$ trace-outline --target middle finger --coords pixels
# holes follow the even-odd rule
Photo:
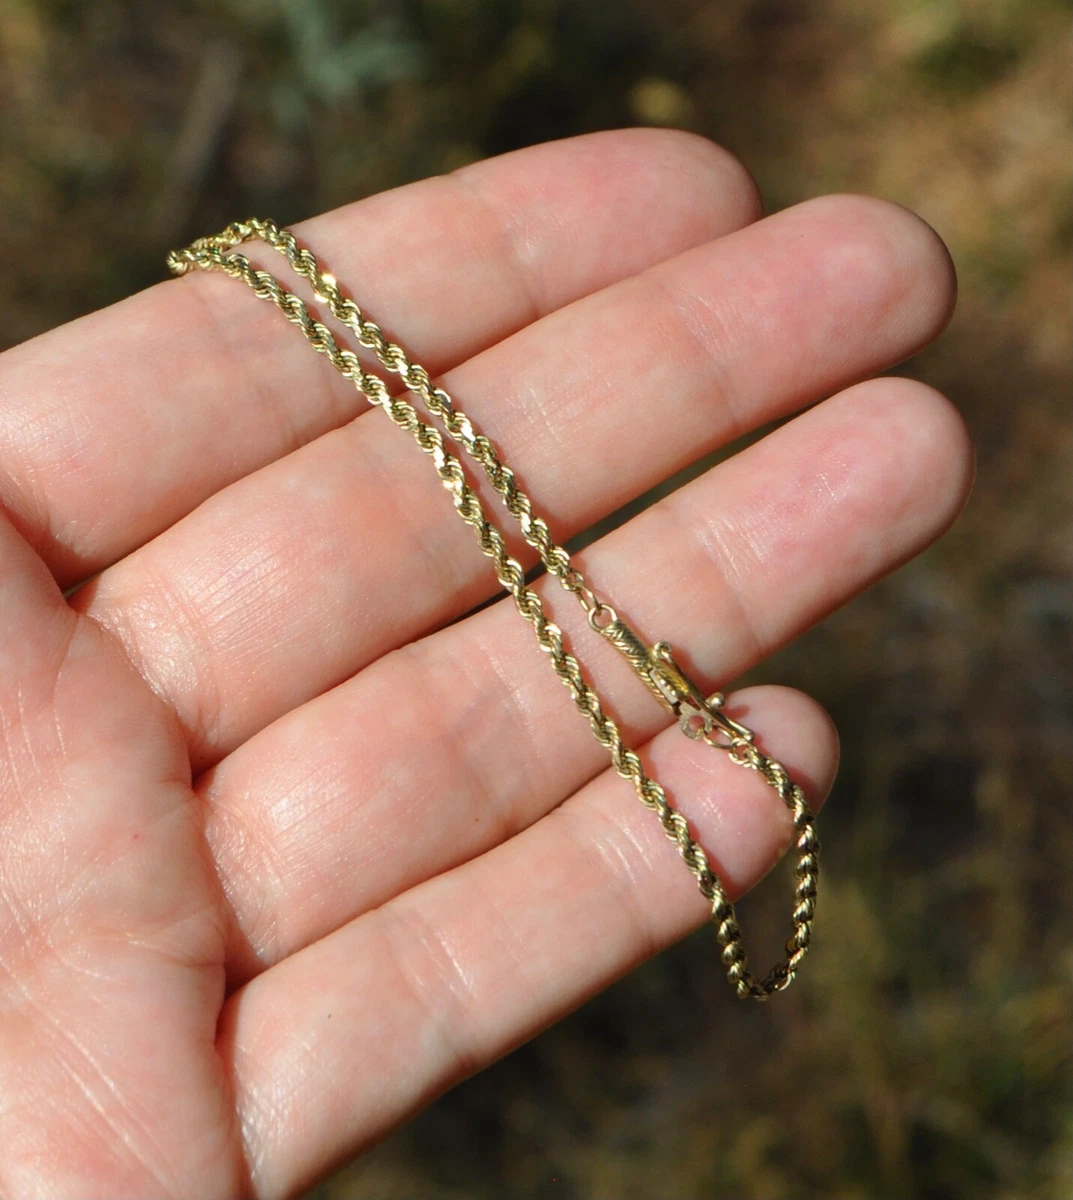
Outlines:
[[[466,410],[493,438],[562,540],[703,454],[753,427],[904,358],[939,332],[953,303],[952,277],[943,245],[925,224],[896,206],[856,197],[826,197],[784,211],[560,310],[465,363],[444,380]],[[388,420],[362,418],[238,482],[96,580],[74,602],[119,635],[137,666],[177,711],[197,767],[208,766],[287,710],[331,687],[388,651],[457,616],[498,590],[492,571],[451,506],[428,462]]]

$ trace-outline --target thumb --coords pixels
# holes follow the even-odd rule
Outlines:
[[[59,587],[44,563],[17,532],[0,508],[0,705],[5,705],[9,697],[16,696],[29,678],[46,676],[58,669],[68,649],[77,619],[66,603]]]

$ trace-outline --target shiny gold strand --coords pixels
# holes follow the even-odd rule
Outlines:
[[[709,903],[728,978],[740,998],[764,999],[789,985],[809,949],[817,893],[819,845],[814,820],[801,787],[790,778],[785,768],[756,748],[752,731],[722,713],[723,694],[705,697],[680,668],[666,642],[648,645],[590,588],[565,549],[552,539],[550,531],[490,442],[455,405],[448,393],[433,384],[427,372],[382,332],[319,266],[316,257],[272,221],[254,219],[231,224],[222,234],[202,239],[168,256],[168,267],[178,276],[192,269],[220,270],[248,284],[259,298],[271,301],[363,396],[411,434],[432,461],[460,516],[472,527],[482,550],[492,561],[497,577],[535,633],[538,641],[599,742],[608,750],[615,770],[632,783],[643,805],[654,811]],[[441,431],[422,420],[414,406],[401,397],[392,398],[382,378],[365,371],[355,353],[340,347],[329,329],[311,316],[305,303],[266,271],[255,269],[235,247],[256,237],[282,254],[337,319],[420,399],[451,436],[478,464],[550,574],[581,603],[592,629],[612,643],[628,660],[644,683],[678,720],[683,733],[728,753],[733,762],[757,772],[779,795],[792,814],[798,856],[792,936],[786,941],[786,957],[761,979],[750,972],[734,907],[683,817],[669,802],[662,787],[647,775],[637,754],[625,745],[616,722],[606,714],[576,659],[565,648],[563,632],[546,617],[541,599],[526,583],[523,567],[507,554],[503,536],[488,518],[478,495],[467,483],[460,460],[447,451]]]

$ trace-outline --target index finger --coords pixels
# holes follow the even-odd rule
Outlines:
[[[351,385],[279,329],[276,317],[224,278],[197,273],[153,288],[0,355],[0,503],[64,585],[79,581],[148,541],[224,486],[352,418],[366,407]],[[523,150],[356,202],[294,228],[324,251],[325,260],[433,372],[443,372],[551,310],[746,223],[760,215],[756,187],[738,160],[706,140],[681,132],[634,129],[589,135]]]

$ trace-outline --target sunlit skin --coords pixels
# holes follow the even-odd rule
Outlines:
[[[198,273],[157,287],[0,355],[0,842],[0,1196],[63,1197],[293,1197],[466,1075],[482,1068],[705,920],[706,906],[674,848],[618,776],[509,603],[469,611],[498,593],[494,575],[423,454],[239,282]],[[972,451],[954,408],[929,386],[880,373],[937,337],[954,306],[954,274],[942,242],[924,222],[894,204],[856,196],[819,197],[764,219],[752,178],[730,155],[693,135],[633,129],[536,147],[359,202],[294,228],[377,321],[435,373],[511,463],[560,540],[570,537],[704,454],[775,418],[793,419],[589,547],[578,559],[592,585],[648,637],[667,639],[704,688],[721,687],[940,536],[965,502]],[[545,579],[538,588],[634,745],[685,813],[735,897],[759,881],[789,843],[788,815],[760,780],[709,747],[687,740],[614,652],[586,630],[577,606]],[[770,685],[730,694],[727,705],[821,802],[836,771],[837,734],[813,699]],[[253,260],[285,276],[281,259],[251,246]],[[533,557],[503,518],[513,551],[529,566]]]

